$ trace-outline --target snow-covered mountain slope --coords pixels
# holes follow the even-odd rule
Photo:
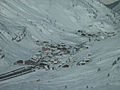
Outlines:
[[[120,25],[120,8],[119,10],[120,6],[120,0],[115,1],[114,3],[108,4],[104,4],[113,11],[111,12],[114,12],[114,14],[117,19],[118,24],[116,25],[119,26],[120,26],[119,23]],[[118,28],[119,28],[120,27],[118,27]]]
[[[112,9],[119,14],[120,14],[120,0],[116,3],[119,3]]]
[[[91,48],[83,52],[79,53],[73,56],[77,57],[76,62],[73,63],[71,67],[62,69],[52,70],[49,71],[39,70],[33,73],[9,80],[1,82],[0,89],[1,90],[34,90],[32,89],[39,90],[81,90],[119,90],[120,88],[120,76],[119,78],[120,72],[120,58],[117,57],[120,57],[120,45],[119,47],[120,41],[120,35],[116,36],[116,37],[101,41],[92,44]],[[90,54],[91,52],[91,62],[87,63],[89,64],[77,66],[75,63],[83,59],[81,58],[84,57],[89,57],[86,55]],[[117,61],[116,62],[116,63],[113,62]]]
[[[41,0],[32,1],[22,0],[0,0],[0,20],[1,42],[0,47],[2,48],[6,55],[5,60],[6,62],[6,60],[11,62],[17,59],[25,59],[29,57],[37,48],[38,47],[34,45],[36,40],[45,41],[50,41],[60,43],[58,42],[71,43],[80,43],[85,41],[89,39],[84,39],[79,36],[75,34],[77,30],[81,30],[85,31],[89,33],[108,32],[114,31],[115,26],[114,25],[116,21],[115,20],[114,16],[111,12],[111,11],[106,8],[103,5],[96,1],[90,0],[80,0],[82,1],[76,0],[65,0],[67,1],[59,0],[45,0],[47,1]]]
[[[112,8],[116,7],[119,3],[120,1],[118,0],[114,2],[109,4],[105,4],[106,6],[112,9]]]
[[[120,14],[120,0],[117,1],[111,4],[105,5],[110,8],[117,13]]]
[[[105,4],[110,4],[115,2],[119,0],[98,0],[101,2]]]
[[[100,0],[33,0],[0,0],[0,73],[3,73],[25,65],[15,65],[17,60],[23,60],[23,61],[27,60],[34,59],[38,60],[40,56],[41,56],[45,63],[49,64],[50,70],[44,72],[44,69],[36,70],[36,72],[26,75],[22,76],[6,81],[0,82],[0,90],[16,90],[16,88],[20,90],[28,90],[26,89],[32,90],[36,89],[37,90],[62,90],[66,89],[71,90],[86,90],[86,88],[89,90],[101,89],[110,90],[109,88],[114,89],[119,89],[119,71],[117,71],[119,68],[119,61],[117,61],[117,65],[112,66],[112,64],[119,56],[119,36],[111,38],[119,33],[119,21],[118,16],[115,15],[111,10],[107,8],[102,4],[98,2]],[[87,55],[90,55],[90,62],[86,64],[84,59],[88,59]],[[84,63],[86,65],[80,65]],[[59,64],[56,61],[58,60]]]

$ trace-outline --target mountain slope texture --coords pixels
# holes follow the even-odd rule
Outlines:
[[[119,28],[120,26],[120,20],[119,15],[105,6],[97,0],[0,0],[0,75],[4,73],[17,69],[21,67],[26,67],[34,66],[34,72],[23,75],[19,75],[19,77],[12,78],[7,80],[2,80],[1,75],[0,78],[0,90],[61,90],[119,90],[120,88],[120,38]],[[113,8],[118,11],[118,5]]]

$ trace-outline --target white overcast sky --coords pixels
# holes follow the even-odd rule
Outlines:
[[[103,3],[108,4],[112,3],[116,1],[119,1],[117,0],[101,0]]]

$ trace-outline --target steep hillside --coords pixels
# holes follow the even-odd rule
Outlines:
[[[119,14],[120,14],[120,0],[119,0],[115,2],[107,5],[106,6],[111,9],[115,12]]]
[[[82,0],[81,1],[77,0],[68,0],[64,1],[54,0],[45,0],[47,1],[39,0],[34,1],[20,0],[1,0],[0,3],[0,9],[1,7],[0,13],[1,21],[0,19],[1,42],[0,46],[3,50],[5,52],[6,56],[4,61],[10,61],[11,62],[15,60],[21,59],[25,59],[32,55],[34,51],[38,48],[35,44],[35,41],[39,40],[40,41],[48,41],[58,43],[62,43],[60,42],[72,44],[79,43],[89,40],[88,39],[79,37],[81,36],[74,34],[78,31],[76,30],[81,30],[85,31],[89,33],[108,32],[114,31],[115,18],[114,17],[112,13],[111,15],[111,11],[104,7],[103,5],[96,1]]]
[[[119,20],[119,14],[114,13],[114,12],[106,7],[97,0],[28,0],[0,0],[0,74],[13,70],[20,67],[36,66],[34,70],[35,72],[25,75],[8,80],[1,82],[0,83],[0,90],[35,90],[67,90],[65,89],[72,90],[108,90],[112,89],[119,90],[120,86],[119,77],[119,44],[119,29],[120,25]],[[38,67],[36,64],[37,61]],[[1,76],[0,80],[1,81]]]
[[[120,2],[119,0],[116,1],[110,4],[106,4],[106,6],[112,9],[117,6]]]
[[[117,26],[119,26],[120,26],[120,8],[119,10],[120,6],[120,0],[119,0],[115,1],[115,2],[110,4],[106,4],[106,6],[112,10],[113,13],[114,11],[114,16],[118,19],[116,21],[118,22]],[[120,27],[118,27],[118,28],[119,28]]]
[[[117,5],[115,5],[112,9],[119,14],[120,14],[120,0],[117,2],[116,1]]]
[[[4,81],[0,83],[0,90],[23,90],[34,90],[32,89],[41,90],[67,90],[65,89],[72,90],[119,90],[120,88],[120,76],[119,78],[120,72],[120,45],[119,47],[120,41],[120,35],[116,36],[116,37],[101,41],[92,44],[91,48],[83,52],[79,53],[76,54],[71,57],[75,59],[75,62],[71,61],[71,62],[69,62],[70,67],[68,68],[59,68],[55,70],[47,70],[49,71],[41,70],[36,70],[36,72],[26,75],[18,77],[19,78],[14,78],[10,80]],[[91,61],[84,65],[79,65],[76,63],[78,63],[83,60],[85,60],[85,58],[90,58],[91,60]],[[90,54],[91,54],[91,56],[87,56]],[[66,57],[62,58],[65,59],[65,58]]]

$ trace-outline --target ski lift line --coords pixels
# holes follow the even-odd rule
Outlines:
[[[9,73],[0,77],[0,79],[3,78],[5,78],[19,73],[25,72],[26,71],[22,70],[21,71]]]
[[[28,71],[21,73],[15,74],[11,76],[3,78],[0,79],[0,81],[3,81],[13,78],[27,74],[33,72],[33,70],[28,70]]]
[[[18,69],[17,69],[7,73],[3,74],[0,75],[0,81],[2,81],[16,77],[29,73],[33,72],[35,67],[26,67],[28,68],[23,67]]]
[[[25,69],[25,67],[21,67],[21,68],[15,70],[2,74],[0,74],[0,78],[1,77],[12,72],[15,73],[13,72],[19,71]]]

